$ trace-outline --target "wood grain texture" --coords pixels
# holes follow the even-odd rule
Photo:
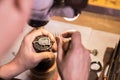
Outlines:
[[[90,27],[96,30],[99,30],[113,33],[120,34],[120,18],[118,18],[110,16],[98,14],[84,11],[85,12],[81,12],[83,13],[78,17],[79,18],[74,21],[67,21],[60,17],[54,17],[51,19],[55,20],[67,23],[70,23],[83,26],[88,27]]]

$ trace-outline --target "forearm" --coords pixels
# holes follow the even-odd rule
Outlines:
[[[83,76],[85,77],[80,77],[78,78],[72,77],[73,78],[69,77],[65,77],[61,79],[64,80],[88,80],[88,77],[87,77]]]
[[[2,78],[6,80],[8,80],[16,76],[24,71],[25,71],[25,69],[20,67],[21,66],[17,64],[20,64],[15,62],[15,61],[13,61],[0,67],[0,78]]]
[[[66,72],[62,71],[65,72],[63,74],[59,73],[60,76],[62,80],[88,80],[89,75],[89,71],[87,71],[86,73],[82,73],[81,71],[81,74],[75,73],[73,72],[75,71],[71,72],[67,71],[69,72],[64,71]]]

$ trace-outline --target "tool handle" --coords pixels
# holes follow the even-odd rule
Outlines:
[[[52,50],[52,46],[53,44],[49,37],[45,36],[37,36],[34,40],[32,44],[33,44],[33,47],[35,51],[39,54],[41,53],[39,52],[52,51],[51,48]],[[55,61],[55,55],[54,57],[49,59],[50,58],[42,60],[34,69],[35,70],[39,72],[43,72],[49,69],[50,68],[51,68]],[[54,55],[54,54],[53,53],[53,55]]]

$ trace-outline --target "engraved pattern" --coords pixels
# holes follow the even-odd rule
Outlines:
[[[50,40],[51,39],[46,36],[39,36],[37,37],[36,38],[33,42],[33,46],[36,52],[49,51],[50,51],[50,50],[52,47],[52,41]]]

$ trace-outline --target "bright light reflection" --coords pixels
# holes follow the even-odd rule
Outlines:
[[[81,14],[79,14],[73,18],[68,18],[64,17],[65,20],[68,21],[72,21],[76,20],[79,16]]]

